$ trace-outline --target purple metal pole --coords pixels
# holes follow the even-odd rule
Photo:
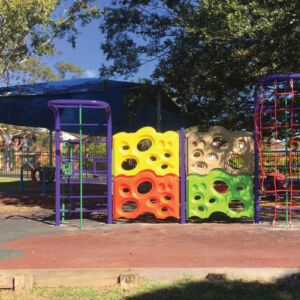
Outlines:
[[[60,226],[60,220],[61,200],[61,189],[60,191],[61,185],[60,171],[61,167],[61,159],[60,138],[60,123],[59,112],[58,110],[54,110],[55,118],[55,146],[56,160],[55,180],[56,191],[55,204],[56,207],[55,212],[55,220],[56,218],[55,224],[56,226]]]
[[[108,196],[107,194],[108,208],[108,224],[112,224],[113,222],[113,217],[112,196],[112,120],[111,111],[107,110],[108,115],[107,130],[107,162],[108,166],[107,167],[108,171],[107,176],[107,190]]]
[[[103,109],[105,109],[107,114],[107,124],[98,123],[106,126],[107,135],[106,139],[107,145],[107,152],[106,157],[107,165],[107,169],[106,173],[107,177],[107,203],[108,223],[112,224],[112,155],[112,120],[111,111],[108,103],[103,101],[89,100],[56,99],[58,100],[52,100],[48,102],[48,106],[51,108],[54,113],[55,117],[55,130],[56,152],[56,225],[59,226],[61,222],[60,223],[61,205],[61,185],[66,183],[61,180],[61,158],[60,143],[62,142],[60,138],[60,133],[61,127],[65,124],[60,121],[59,109],[64,108],[64,109],[73,108]],[[91,181],[87,180],[82,183],[93,184],[98,184],[102,182],[95,180]],[[74,184],[78,185],[80,183],[76,181],[77,182],[69,182],[66,184]],[[96,171],[92,170],[94,175]],[[96,172],[102,174],[102,171]],[[98,211],[96,208],[92,211]],[[91,170],[86,170],[84,171],[88,172]],[[92,123],[90,124],[96,125]]]
[[[257,137],[258,131],[257,133],[258,121],[258,107],[257,92],[258,86],[257,84],[256,89],[254,95],[254,106],[255,110],[254,117],[254,164],[254,201],[255,205],[254,216],[255,223],[259,223],[260,221],[260,216],[259,195],[259,165],[258,144]]]
[[[181,218],[180,219],[182,225],[186,222],[186,185],[185,156],[185,132],[184,128],[180,128],[180,192],[181,214]]]

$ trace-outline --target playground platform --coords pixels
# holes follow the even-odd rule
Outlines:
[[[0,286],[8,282],[4,278],[11,278],[16,274],[33,274],[39,284],[48,285],[75,284],[87,284],[107,280],[114,280],[123,272],[130,270],[138,273],[149,279],[174,279],[184,276],[205,276],[210,273],[225,273],[231,278],[266,279],[279,278],[300,273],[300,225],[296,222],[293,228],[287,230],[281,222],[273,229],[269,222],[258,224],[244,223],[191,223],[187,224],[165,223],[154,224],[148,223],[119,223],[107,226],[100,217],[85,220],[85,230],[79,230],[79,219],[70,220],[60,227],[54,227],[54,221],[53,210],[48,208],[27,207],[16,210],[12,208],[9,210],[2,209],[0,215]]]

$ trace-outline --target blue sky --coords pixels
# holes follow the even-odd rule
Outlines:
[[[84,69],[85,73],[82,77],[99,77],[98,69],[102,63],[106,63],[105,57],[100,47],[101,43],[104,39],[99,29],[99,19],[91,23],[85,27],[80,29],[80,34],[77,40],[77,45],[74,50],[69,43],[65,40],[58,40],[55,42],[58,50],[62,53],[59,53],[53,57],[44,57],[43,61],[47,62],[50,66],[54,66],[57,62],[62,61],[66,61],[74,63]],[[143,67],[139,73],[128,79],[128,80],[133,81],[137,80],[140,78],[149,78],[151,74],[153,69],[153,65],[149,64]],[[97,6],[103,7],[111,4],[112,1],[102,0],[97,0]],[[120,77],[116,77],[113,79],[122,80],[125,78]]]

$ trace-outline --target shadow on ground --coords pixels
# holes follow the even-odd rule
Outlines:
[[[124,298],[128,300],[153,300],[157,299],[162,300],[180,300],[185,299],[189,300],[198,299],[207,299],[214,300],[219,299],[242,300],[240,299],[249,300],[257,300],[261,299],[266,300],[283,299],[300,299],[300,282],[296,280],[283,280],[273,284],[265,284],[257,282],[251,282],[247,283],[238,281],[222,281],[218,282],[198,281],[190,281],[186,280],[184,281],[180,281],[168,286],[162,287],[141,289],[133,295]]]
[[[54,191],[55,191],[53,183],[47,185],[45,194],[41,194],[41,185],[30,180],[24,182],[24,193],[20,193],[20,181],[2,182],[0,180],[0,209],[3,208],[9,213],[26,217],[39,222],[50,223],[54,222],[55,196]],[[214,213],[207,219],[192,218],[187,221],[193,223],[253,223],[253,219],[245,218],[232,219],[221,213]],[[146,213],[133,220],[129,220],[121,219],[115,222],[120,223],[147,223],[151,224],[164,223],[179,223],[180,221],[174,218],[169,218],[162,220],[157,220],[153,214]],[[30,209],[32,207],[43,210],[52,210],[52,213],[43,219],[35,214],[24,216],[23,211],[17,208],[26,208]],[[262,206],[260,220],[263,222],[268,222],[272,223],[274,214],[274,210],[271,206],[267,211]],[[107,215],[102,213],[95,213],[91,214],[84,214],[84,218],[94,221],[104,223],[107,221]],[[285,216],[284,209],[280,211],[278,211],[277,222],[285,222]],[[78,219],[78,214],[74,213],[66,216],[68,220]],[[85,187],[85,192],[95,193],[95,187]],[[293,220],[298,220],[300,215],[300,211],[295,211],[293,214]],[[80,192],[78,191],[74,191],[75,194]],[[79,203],[75,205],[79,208]],[[269,203],[264,203],[262,204],[266,205]]]

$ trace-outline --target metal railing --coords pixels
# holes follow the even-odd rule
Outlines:
[[[24,176],[25,179],[30,178],[30,172],[26,172],[26,170],[30,170],[31,168],[35,168],[41,166],[50,166],[50,152],[30,152],[26,153],[22,152],[16,152],[0,151],[0,177],[19,178],[21,171],[21,167],[23,166],[25,171]],[[55,158],[53,158],[53,165],[55,165]]]

